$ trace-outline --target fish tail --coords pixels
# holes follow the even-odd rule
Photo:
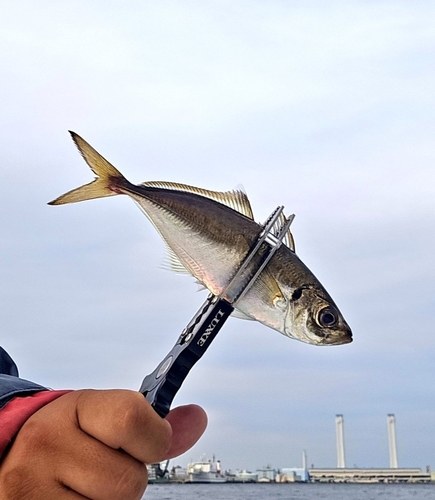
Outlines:
[[[51,205],[58,205],[77,202],[92,199],[116,195],[122,193],[121,188],[129,183],[122,174],[81,137],[74,132],[70,131],[71,136],[82,156],[91,169],[97,176],[95,180],[87,184],[70,191],[60,196],[47,204]]]

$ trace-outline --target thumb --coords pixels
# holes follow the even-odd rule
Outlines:
[[[172,442],[166,457],[167,459],[175,457],[182,454],[187,451],[197,442],[204,432],[207,426],[207,414],[200,406],[194,405],[187,405],[178,407],[170,411],[166,418],[172,428]]]

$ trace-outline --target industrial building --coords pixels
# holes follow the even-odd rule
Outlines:
[[[431,472],[423,472],[417,468],[407,468],[403,469],[397,468],[389,468],[383,469],[369,468],[367,469],[359,468],[316,469],[309,469],[310,482],[345,483],[427,483],[431,482]]]
[[[337,469],[329,468],[324,469],[316,468],[309,469],[309,480],[312,482],[323,482],[376,483],[429,483],[434,478],[429,471],[423,472],[418,468],[398,468],[398,460],[396,436],[396,423],[394,414],[387,414],[387,424],[389,448],[389,458],[390,468],[347,468],[345,456],[344,419],[343,415],[339,414],[335,417],[336,429]]]

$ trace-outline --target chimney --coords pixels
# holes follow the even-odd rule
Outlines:
[[[336,433],[337,455],[337,468],[345,468],[345,462],[344,439],[344,424],[343,415],[339,414],[336,417]]]
[[[387,417],[388,434],[389,442],[389,450],[390,468],[398,468],[397,448],[396,441],[395,414],[388,414]]]

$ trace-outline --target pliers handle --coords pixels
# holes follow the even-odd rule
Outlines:
[[[200,359],[235,308],[235,304],[244,296],[282,243],[293,220],[294,215],[284,219],[284,224],[276,226],[284,207],[278,207],[269,217],[258,237],[235,275],[219,296],[210,294],[204,303],[181,334],[174,346],[152,373],[145,377],[139,390],[151,404],[155,410],[161,417],[165,417],[169,412],[173,399],[193,365]]]

